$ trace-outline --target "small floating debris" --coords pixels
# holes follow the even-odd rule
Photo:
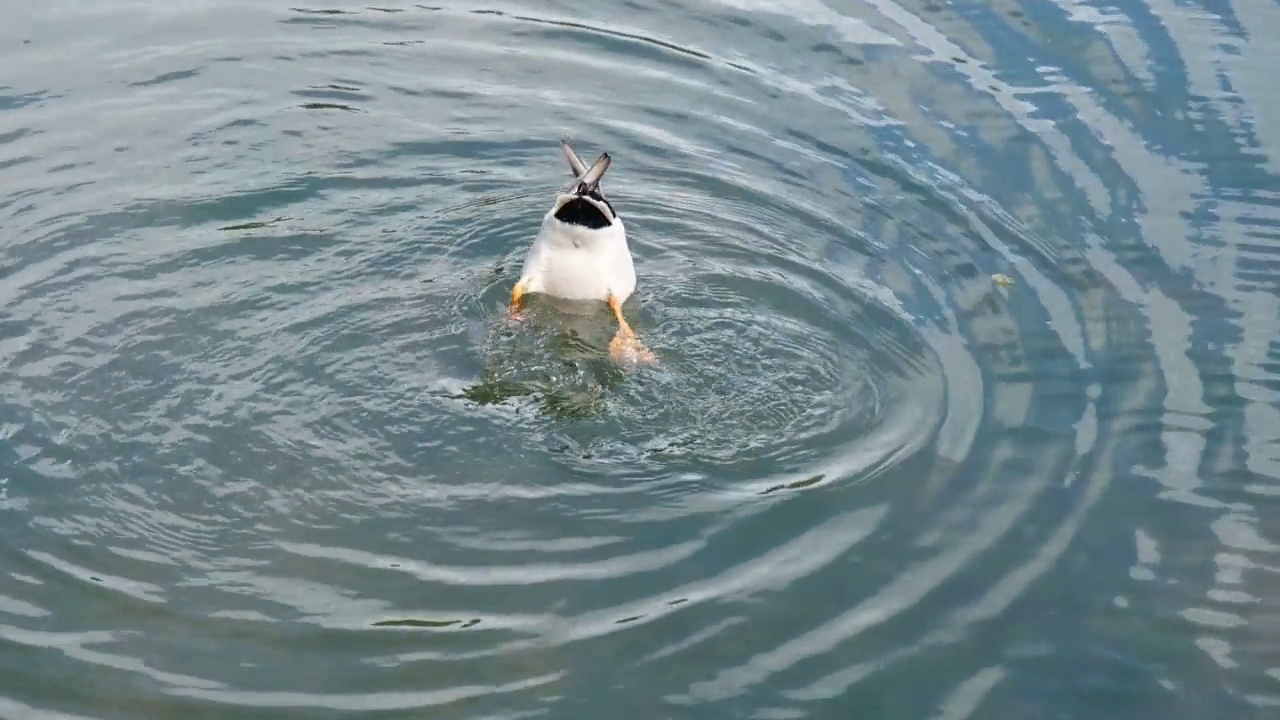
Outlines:
[[[991,276],[992,281],[996,284],[1002,287],[1010,287],[1014,285],[1014,279],[1008,275],[1002,273],[998,273]]]

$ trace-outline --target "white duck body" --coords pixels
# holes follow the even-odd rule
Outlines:
[[[520,278],[512,288],[510,312],[518,319],[521,299],[527,294],[535,293],[561,301],[555,304],[572,306],[574,316],[599,309],[596,303],[604,302],[612,312],[619,327],[608,344],[610,357],[623,362],[657,363],[657,357],[643,345],[623,315],[622,305],[636,289],[636,277],[623,223],[600,189],[600,181],[611,162],[609,154],[604,152],[588,169],[566,141],[561,144],[575,179],[570,186],[558,194],[526,256]]]
[[[609,153],[603,153],[588,169],[566,141],[562,147],[575,179],[565,190],[557,194],[551,208],[545,215],[539,232],[526,256],[518,286],[528,293],[538,293],[565,300],[607,302],[613,297],[620,305],[635,291],[636,276],[623,222],[601,191],[600,181],[612,162]]]
[[[611,295],[623,303],[635,291],[636,276],[623,222],[615,216],[607,228],[591,228],[562,221],[555,216],[566,203],[578,200],[573,194],[562,194],[545,216],[539,233],[527,253],[521,277],[530,293],[540,293],[567,300],[607,301]]]

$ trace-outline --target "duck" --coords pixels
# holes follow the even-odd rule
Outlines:
[[[520,275],[510,293],[510,313],[517,318],[522,304],[529,295],[542,294],[563,300],[606,303],[619,327],[609,345],[609,355],[614,361],[653,364],[658,359],[641,341],[623,313],[623,304],[634,294],[637,284],[635,266],[623,221],[601,189],[601,180],[612,163],[611,155],[604,151],[589,168],[577,154],[568,138],[562,138],[561,146],[574,179],[556,194],[525,257]]]

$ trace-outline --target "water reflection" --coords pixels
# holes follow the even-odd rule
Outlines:
[[[1237,717],[1280,703],[1271,596],[1280,417],[1277,413],[1275,107],[1269,96],[1267,29],[1280,29],[1280,10],[1257,4],[932,3],[871,0],[859,6],[707,0],[679,5],[502,2],[485,7],[224,5],[35,8],[19,42],[1,45],[0,100],[12,127],[0,134],[0,359],[0,567],[12,580],[0,593],[0,711],[102,717],[212,716],[233,708],[271,718],[318,710],[593,716],[624,705],[642,714],[849,715],[875,708],[898,717]],[[554,142],[565,132],[614,153],[617,205],[632,232],[640,278],[635,323],[664,366],[627,374],[603,357],[610,318],[548,313],[526,328],[503,322],[503,299],[562,169]]]

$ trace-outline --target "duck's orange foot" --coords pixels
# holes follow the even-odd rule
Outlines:
[[[635,334],[619,330],[609,344],[610,357],[616,362],[630,364],[637,364],[656,365],[658,361],[656,355],[642,344]]]
[[[523,320],[524,316],[521,312],[521,301],[527,294],[527,285],[523,282],[519,282],[512,288],[508,310],[508,318],[515,322],[519,322]]]

